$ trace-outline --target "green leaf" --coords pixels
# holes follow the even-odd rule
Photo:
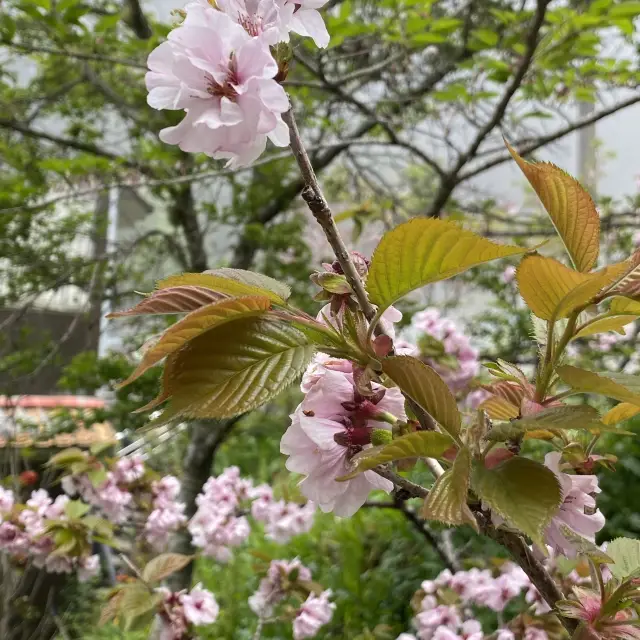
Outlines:
[[[169,277],[157,283],[157,289],[164,289],[186,285],[207,288],[218,293],[234,297],[243,296],[265,296],[275,303],[281,305],[286,303],[283,297],[268,287],[258,286],[253,282],[246,282],[237,278],[232,278],[225,274],[221,274],[217,272],[193,273],[187,273]],[[256,277],[261,274],[251,274]]]
[[[636,301],[625,297],[618,296],[613,298],[609,312],[611,315],[616,314],[627,314],[636,316],[640,316],[640,301]]]
[[[495,512],[515,527],[527,535],[536,543],[543,547],[543,533],[562,501],[561,489],[555,474],[545,466],[527,458],[518,456],[511,458],[491,469],[486,469],[482,463],[474,464],[471,481],[472,490]]]
[[[110,538],[113,534],[113,525],[107,520],[94,515],[87,515],[82,520],[84,524],[98,535],[104,538]]]
[[[180,570],[186,566],[193,560],[193,556],[189,556],[175,553],[165,553],[154,558],[143,568],[142,576],[145,582],[150,583],[160,582],[170,575]]]
[[[640,406],[628,403],[620,403],[607,412],[602,418],[602,422],[607,425],[614,425],[631,418],[640,413]]]
[[[80,518],[86,514],[87,514],[90,509],[90,505],[85,503],[80,500],[71,500],[65,504],[64,510],[69,519],[75,519]]]
[[[351,462],[355,469],[348,474],[336,479],[340,481],[345,481],[353,478],[362,472],[373,469],[379,465],[398,460],[410,458],[426,457],[435,458],[439,457],[454,444],[449,436],[433,431],[419,431],[396,438],[388,444],[364,450],[352,458]]]
[[[551,163],[530,163],[521,158],[513,148],[507,144],[510,153],[535,191],[550,217],[576,269],[581,272],[589,272],[596,263],[599,252],[599,244],[600,222],[596,206],[588,192],[571,176]]]
[[[156,342],[145,352],[142,360],[131,375],[117,386],[120,388],[131,383],[153,366],[169,355],[178,351],[197,336],[241,317],[251,317],[265,313],[271,307],[271,301],[265,297],[242,297],[238,298],[227,298],[200,308],[192,312],[168,328]]]
[[[573,339],[582,338],[605,332],[613,331],[622,335],[626,335],[624,327],[637,319],[636,315],[617,315],[619,316],[606,317],[592,321],[574,335]]]
[[[160,391],[156,397],[143,406],[137,409],[132,413],[139,413],[152,410],[170,398],[171,396],[169,385],[170,380],[177,357],[179,352],[170,355],[165,359]]]
[[[436,420],[445,431],[456,436],[460,431],[461,425],[461,417],[454,397],[444,381],[433,369],[416,358],[409,356],[397,356],[384,359],[382,363],[383,372],[407,395]]]
[[[479,530],[477,522],[467,503],[471,466],[471,456],[469,450],[465,448],[459,451],[451,468],[438,478],[430,490],[421,510],[421,515],[428,520],[435,520],[450,525],[458,525],[469,524],[477,531]]]
[[[559,430],[580,429],[599,433],[604,432],[611,432],[629,435],[629,432],[624,432],[606,425],[601,420],[599,412],[593,407],[586,405],[567,405],[560,407],[552,407],[530,416],[503,424],[494,425],[486,437],[491,441],[502,441],[537,430]]]
[[[625,538],[617,538],[608,544],[606,552],[614,562],[608,566],[611,572],[618,579],[623,580],[637,573],[640,569],[640,540]]]
[[[352,293],[352,289],[345,276],[340,274],[327,272],[318,272],[311,275],[312,282],[329,292],[335,294],[343,294]]]
[[[373,255],[366,283],[371,302],[379,307],[380,312],[408,293],[427,284],[449,278],[479,264],[500,258],[525,253],[528,249],[520,247],[496,244],[462,228],[454,222],[432,218],[415,218],[386,233],[378,245]]]
[[[65,467],[77,462],[84,462],[88,459],[86,453],[80,449],[75,447],[71,447],[63,450],[51,457],[47,462],[47,466]]]
[[[584,538],[576,533],[566,525],[560,525],[560,530],[563,536],[572,543],[578,554],[585,556],[597,563],[602,564],[607,564],[612,561],[611,557],[604,552],[592,542]]]
[[[608,294],[614,294],[631,298],[637,298],[640,293],[640,251],[636,251],[630,258],[623,263],[628,267],[625,272],[607,291]]]
[[[115,318],[142,315],[165,314],[183,313],[195,310],[226,298],[225,294],[218,293],[208,288],[199,286],[184,285],[166,288],[154,291],[132,308],[125,310],[108,314],[106,318]]]
[[[514,405],[504,398],[496,396],[494,396],[485,400],[479,405],[478,409],[485,411],[492,420],[510,420],[519,416],[521,407]]]
[[[225,268],[204,271],[204,273],[216,276],[221,276],[235,281],[241,283],[259,288],[264,291],[270,291],[283,301],[287,301],[291,294],[291,290],[288,285],[268,276],[250,271],[241,269]]]
[[[623,1],[612,6],[609,11],[609,16],[613,18],[628,17],[635,17],[640,15],[640,2],[634,1],[629,1],[625,2]]]
[[[556,372],[561,380],[578,392],[595,393],[616,399],[620,401],[640,406],[640,377],[620,373],[602,372],[598,373],[568,365],[564,365],[557,368]]]
[[[124,594],[124,587],[120,587],[110,593],[106,603],[102,609],[98,622],[98,627],[103,626],[112,620],[117,617]]]
[[[499,38],[498,34],[494,31],[489,29],[477,29],[472,32],[473,36],[489,47],[495,46],[498,42]]]
[[[119,602],[118,610],[129,622],[139,616],[143,615],[156,607],[162,600],[162,595],[158,593],[152,593],[141,581],[136,581],[126,585],[122,590],[123,594]]]
[[[552,322],[566,317],[579,308],[589,305],[597,295],[627,270],[627,265],[623,263],[613,265],[593,274],[584,274],[569,268],[556,260],[535,254],[525,257],[521,262],[516,273],[519,292],[532,312],[538,317]]]
[[[99,487],[107,478],[107,472],[104,467],[100,466],[99,468],[95,468],[87,471],[87,476],[93,487]]]
[[[267,402],[287,387],[304,371],[314,352],[314,347],[309,344],[304,334],[283,322],[257,317],[239,319],[207,332],[190,341],[177,355],[170,369],[167,384],[167,393],[172,399],[170,408],[163,414],[161,423],[182,416],[198,418],[223,418],[235,416],[255,408]]]

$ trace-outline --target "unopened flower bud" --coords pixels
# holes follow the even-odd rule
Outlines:
[[[388,444],[393,440],[393,436],[391,431],[387,429],[373,429],[371,436],[371,443],[376,446]]]

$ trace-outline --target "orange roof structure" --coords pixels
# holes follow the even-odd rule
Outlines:
[[[88,448],[96,444],[115,444],[117,440],[115,431],[109,423],[94,423],[88,426],[83,421],[83,410],[104,408],[105,400],[92,396],[52,395],[48,396],[38,395],[23,395],[21,396],[0,396],[0,421],[3,416],[14,424],[14,433],[10,435],[6,433],[0,434],[0,448],[12,447],[21,448],[33,446],[39,448],[63,448],[73,446]],[[52,434],[48,427],[51,415],[57,409],[70,409],[78,419],[78,428],[72,432]],[[26,430],[19,424],[25,421],[34,427]]]

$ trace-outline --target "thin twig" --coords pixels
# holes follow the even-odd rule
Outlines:
[[[404,500],[396,498],[394,501],[382,502],[365,502],[363,506],[367,508],[375,508],[390,509],[399,511],[430,544],[437,553],[445,567],[454,573],[460,570],[461,566],[456,554],[452,547],[445,538],[444,534],[440,537],[436,535],[433,531],[429,529],[425,521],[421,520],[412,509],[408,506]]]
[[[341,237],[329,206],[323,194],[306,150],[302,142],[292,108],[283,115],[283,119],[290,128],[290,145],[299,167],[305,184],[301,194],[315,218],[323,230],[328,241],[331,246],[347,280],[351,287],[366,318],[370,321],[375,315],[375,307],[370,303],[361,278]]]
[[[412,497],[426,498],[428,494],[428,490],[418,484],[414,483],[390,470],[388,467],[380,466],[375,469],[377,474],[386,479],[391,481],[395,486],[406,491]]]

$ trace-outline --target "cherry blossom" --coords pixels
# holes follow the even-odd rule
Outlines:
[[[611,332],[607,332],[598,335],[595,341],[595,347],[598,351],[605,352],[609,352],[614,346],[620,342],[621,336]]]
[[[159,634],[161,640],[186,640],[194,636],[190,627],[208,625],[216,621],[219,614],[219,607],[213,594],[198,584],[189,591],[172,592],[163,586],[155,590],[163,596],[162,606],[159,612],[162,626]]]
[[[328,370],[332,370],[350,374],[353,372],[353,366],[351,362],[347,360],[339,359],[330,356],[321,352],[315,355],[303,375],[301,383],[301,391],[305,394],[309,392],[316,382],[318,382]]]
[[[508,265],[504,270],[501,275],[501,280],[504,284],[508,284],[514,281],[516,274],[516,267],[512,265]]]
[[[419,345],[421,336],[426,336],[440,343],[441,354],[438,349],[429,345],[424,350],[420,349],[417,357],[421,357],[428,364],[436,370],[454,393],[465,390],[473,378],[479,373],[480,365],[478,358],[478,351],[471,346],[469,338],[460,331],[454,322],[441,316],[440,311],[434,308],[427,308],[413,316],[410,328],[404,338],[416,336]]]
[[[228,165],[233,167],[249,165],[265,150],[267,138],[278,146],[288,146],[289,131],[281,116],[290,106],[283,88],[274,79],[279,69],[264,40],[252,37],[226,13],[200,3],[187,4],[185,22],[169,34],[168,39],[151,53],[148,60],[149,71],[146,76],[149,106],[158,109],[184,110],[187,114],[178,125],[160,131],[161,141],[179,146],[185,152],[203,152],[215,158],[229,159]]]
[[[89,482],[90,489],[82,496],[89,502],[96,505],[106,516],[108,519],[117,524],[125,521],[129,515],[129,506],[132,500],[132,494],[128,491],[120,487],[114,473],[108,472],[107,477],[103,484],[99,486],[93,495],[93,488]]]
[[[319,629],[331,620],[336,605],[328,600],[332,594],[331,590],[327,590],[318,595],[310,594],[298,612],[293,622],[293,634],[294,640],[300,640],[313,637],[318,633]]]
[[[339,482],[335,479],[350,472],[350,458],[364,447],[369,446],[372,429],[390,428],[389,424],[379,421],[380,414],[388,414],[400,419],[405,419],[404,400],[398,388],[388,389],[374,384],[373,389],[377,396],[370,399],[363,398],[356,392],[352,374],[327,369],[322,376],[313,386],[291,417],[292,422],[281,441],[281,452],[289,456],[286,465],[288,470],[306,475],[300,484],[300,492],[326,512],[331,511],[342,517],[349,517],[360,508],[372,490],[379,489],[389,492],[393,487],[392,483],[371,471],[367,471],[346,482]]]
[[[27,555],[35,567],[57,574],[77,572],[79,581],[85,581],[96,575],[99,569],[98,556],[88,555],[78,555],[70,556],[59,551],[53,538],[47,534],[47,528],[51,521],[58,523],[68,520],[66,509],[70,499],[65,495],[60,495],[53,499],[44,488],[32,492],[26,504],[12,504],[13,498],[11,492],[6,491],[1,495],[3,506],[0,516],[0,550],[23,561]]]
[[[296,558],[291,561],[281,560],[275,560],[270,563],[266,577],[261,580],[258,590],[248,600],[249,606],[253,612],[261,618],[265,618],[272,615],[274,607],[286,597],[287,591],[284,581],[310,581],[312,576],[311,571],[301,563],[300,559]]]
[[[170,476],[165,476],[159,481],[152,483],[153,499],[152,505],[153,509],[149,515],[145,524],[145,535],[148,542],[156,549],[163,549],[168,545],[171,535],[185,523],[187,519],[184,514],[185,504],[177,501],[180,490],[180,484],[176,477]]]
[[[326,4],[329,0],[287,0],[287,5],[294,5],[295,11],[289,25],[290,30],[300,35],[312,37],[316,45],[321,48],[325,48],[329,43],[330,37],[321,15],[317,10]]]
[[[265,42],[271,45],[281,42],[289,42],[289,25],[292,19],[295,8],[294,4],[283,0],[216,0],[217,8],[227,14],[235,22],[242,26],[250,36],[259,37]]]
[[[527,593],[527,601],[531,606],[529,613],[537,615],[547,612],[549,608],[539,607],[541,598],[523,570],[512,562],[503,562],[499,570],[473,568],[455,572],[445,569],[434,578],[421,582],[420,599],[414,606],[416,612],[412,623],[416,630],[415,637],[408,633],[398,637],[416,640],[482,640],[486,637],[501,637],[505,640],[514,640],[514,634],[504,626],[493,633],[485,635],[479,620],[469,616],[480,607],[495,611],[502,618],[508,604],[519,598],[523,593]],[[531,616],[535,631],[529,633],[535,639],[535,634],[544,631],[536,626],[540,622]],[[555,566],[553,558],[545,558],[546,569],[552,572]],[[576,584],[583,579],[576,575],[563,578]]]
[[[99,555],[90,555],[92,556],[82,557],[79,561],[77,571],[78,580],[81,582],[85,582],[97,576],[100,569]]]
[[[313,523],[315,505],[309,503],[302,505],[274,499],[272,489],[265,484],[254,488],[251,481],[241,477],[238,467],[229,467],[219,476],[210,478],[203,488],[203,492],[196,498],[198,509],[188,525],[195,546],[201,548],[205,554],[215,558],[221,562],[228,562],[232,555],[231,549],[244,543],[252,530],[245,514],[248,510],[256,521],[264,523],[267,537],[281,544],[288,542],[294,536],[309,531]]]
[[[141,478],[144,474],[145,470],[143,458],[138,455],[128,457],[124,457],[117,461],[113,469],[114,478],[117,483],[130,484]]]
[[[597,476],[593,475],[570,475],[561,471],[560,464],[562,454],[558,452],[551,452],[545,455],[545,465],[552,470],[558,479],[563,497],[563,501],[548,527],[545,533],[546,542],[557,552],[573,557],[576,553],[575,546],[562,534],[562,527],[566,526],[577,534],[593,542],[596,534],[605,525],[605,519],[601,512],[596,509],[596,502],[591,494],[600,492]]]
[[[545,630],[537,627],[532,626],[528,626],[525,631],[524,640],[548,640],[548,635]]]
[[[15,500],[13,492],[4,488],[0,487],[0,518],[4,515],[12,510]]]
[[[198,584],[187,594],[182,594],[179,598],[184,610],[184,615],[187,621],[195,626],[212,624],[217,619],[219,612],[219,607],[212,593],[202,588],[202,584]]]

